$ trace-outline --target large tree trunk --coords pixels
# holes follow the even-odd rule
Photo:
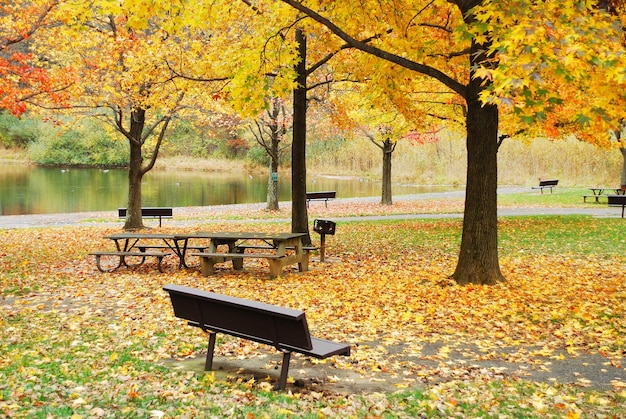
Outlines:
[[[383,168],[382,177],[382,189],[381,204],[386,205],[392,205],[392,184],[391,180],[392,174],[392,157],[394,149],[394,144],[391,140],[387,139],[382,142],[383,161],[382,170]]]
[[[304,243],[308,245],[312,243],[309,235],[308,218],[308,213],[306,203],[306,115],[307,109],[306,97],[307,89],[306,56],[307,52],[306,37],[301,29],[296,29],[296,40],[298,44],[298,50],[300,61],[296,66],[297,78],[296,77],[297,86],[294,90],[293,95],[293,130],[292,153],[292,232],[297,233],[307,233]]]
[[[474,80],[469,84],[467,100],[468,111],[466,116],[467,134],[467,184],[462,236],[459,258],[453,277],[459,284],[493,284],[504,279],[499,266],[497,240],[497,159],[498,137],[498,110],[496,106],[482,105],[478,98],[481,80]]]
[[[144,228],[141,211],[142,205],[142,198],[141,183],[144,173],[142,151],[142,135],[145,123],[145,111],[140,109],[132,112],[129,135],[130,152],[129,173],[129,190],[127,208],[127,213],[124,228],[126,230],[134,230]]]

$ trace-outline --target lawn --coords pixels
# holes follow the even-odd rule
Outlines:
[[[581,216],[501,217],[499,241],[502,271],[508,281],[495,286],[456,286],[448,277],[454,270],[460,237],[461,219],[338,222],[337,235],[327,238],[327,262],[312,261],[309,273],[288,272],[275,280],[267,279],[267,267],[252,264],[238,273],[223,267],[217,275],[205,278],[194,270],[178,270],[171,259],[162,274],[149,263],[135,270],[122,269],[105,275],[99,272],[87,252],[111,246],[101,238],[120,229],[97,226],[3,230],[0,237],[0,417],[126,417],[241,417],[245,418],[308,417],[626,417],[626,380],[614,379],[599,389],[583,379],[566,385],[555,379],[536,380],[493,367],[476,368],[475,363],[500,363],[549,372],[560,359],[599,355],[607,367],[623,369],[626,344],[625,222],[621,219]],[[270,390],[278,372],[268,372],[269,379],[236,374],[224,377],[175,367],[206,352],[206,335],[174,318],[168,298],[161,288],[170,282],[306,311],[313,336],[350,343],[354,350],[349,358],[337,357],[317,366],[334,372],[320,388],[289,386],[284,393]],[[216,355],[247,359],[268,351],[263,345],[220,335]],[[193,225],[196,230],[289,230],[287,221],[242,223],[234,219]],[[333,391],[333,381],[341,381],[348,372],[360,376],[363,381],[387,383],[387,390],[372,392],[355,382],[348,391]],[[452,354],[463,351],[463,362],[456,362]],[[175,227],[164,226],[160,231],[177,231]],[[369,210],[352,208],[355,215]]]

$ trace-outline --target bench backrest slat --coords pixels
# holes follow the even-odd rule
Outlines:
[[[173,217],[173,209],[170,207],[142,207],[142,217]],[[127,208],[118,208],[118,217],[125,217],[127,212]]]
[[[168,285],[163,288],[169,293],[176,316],[206,329],[226,333],[278,347],[282,344],[307,349],[312,349],[312,344],[307,322],[304,312],[263,303],[199,290],[187,287],[175,285]]]
[[[336,197],[336,191],[323,191],[321,192],[307,192],[306,195],[307,199],[331,199]]]
[[[558,184],[558,180],[541,180],[539,186],[555,186]]]

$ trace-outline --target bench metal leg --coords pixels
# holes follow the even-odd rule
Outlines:
[[[285,390],[287,381],[288,375],[289,365],[291,353],[292,352],[286,351],[284,352],[283,353],[283,358],[281,368],[281,372],[277,389],[281,390]]]
[[[120,267],[122,264],[128,268],[131,268],[145,264],[146,256],[142,256],[141,259],[141,261],[135,264],[128,264],[126,260],[126,256],[122,255],[120,257],[121,260]]]
[[[122,264],[122,258],[120,255],[119,259],[119,263],[115,266],[111,268],[107,269],[103,268],[101,264],[101,255],[96,254],[95,256],[96,260],[96,264],[99,271],[104,273],[105,272],[111,272],[119,268]]]
[[[214,354],[214,351],[216,339],[216,332],[209,332],[208,345],[208,350],[205,362],[205,370],[210,371],[208,370],[212,370],[212,362]]]
[[[159,273],[160,272],[164,272],[162,268],[162,261],[164,256],[157,256],[158,262],[157,260],[158,266]]]

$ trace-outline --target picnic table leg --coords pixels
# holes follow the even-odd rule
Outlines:
[[[188,243],[188,238],[178,239],[174,238],[173,241],[173,246],[170,246],[166,240],[166,243],[175,253],[179,258],[179,269],[188,268],[186,264],[185,259],[186,251]],[[179,242],[182,240],[182,248]]]
[[[214,258],[206,256],[199,256],[200,260],[201,275],[206,276],[211,275],[215,273],[214,268],[214,264],[216,263]]]
[[[243,253],[245,252],[245,248],[236,246],[235,242],[229,242],[228,244],[228,248],[230,253]],[[232,261],[233,269],[238,270],[242,270],[243,268],[243,258],[233,258]]]
[[[164,257],[165,256],[157,256],[158,262],[157,260],[158,266],[157,265],[159,272],[164,272],[162,266],[162,261]]]
[[[276,278],[280,276],[282,272],[283,262],[279,259],[267,259],[269,264],[270,270],[270,277],[272,278]]]
[[[303,250],[301,256],[301,260],[298,265],[299,265],[299,270],[300,272],[304,272],[308,271],[308,267],[309,257],[310,254],[308,250]]]

